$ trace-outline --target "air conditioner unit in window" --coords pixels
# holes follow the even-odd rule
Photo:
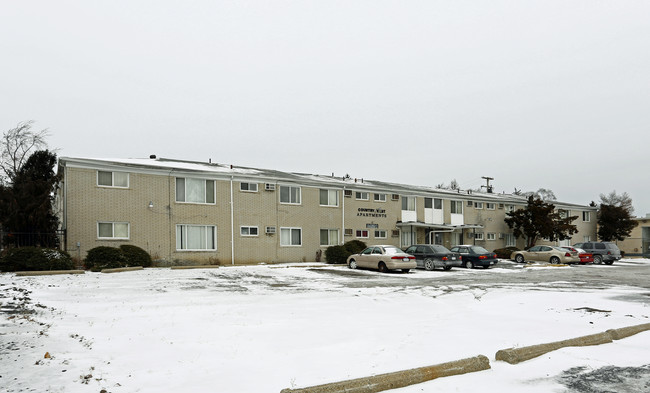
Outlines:
[[[473,202],[471,201],[467,201],[467,206],[473,206]]]
[[[265,190],[268,191],[275,191],[276,187],[276,185],[272,183],[265,183]]]
[[[499,239],[503,239],[505,238],[505,234],[503,233],[499,233]]]
[[[395,201],[399,200],[399,194],[392,194],[391,198],[394,202]]]
[[[346,228],[344,232],[344,235],[347,236],[352,236],[353,234],[353,230],[350,228]]]
[[[347,197],[352,197],[352,190],[344,190],[344,196]]]
[[[501,202],[498,206],[499,209],[504,209],[504,204],[502,203]]]
[[[275,234],[276,232],[276,227],[274,226],[266,226],[265,231],[266,234]]]
[[[391,235],[393,237],[399,237],[399,230],[392,230]]]

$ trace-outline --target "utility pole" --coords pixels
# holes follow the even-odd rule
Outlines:
[[[487,191],[487,193],[492,193],[493,191],[493,187],[490,185],[490,181],[495,179],[494,178],[485,176],[484,176],[481,178],[486,180],[486,186],[481,186],[482,188],[485,187]]]

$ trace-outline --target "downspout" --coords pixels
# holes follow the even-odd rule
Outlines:
[[[339,235],[339,245],[340,245],[344,244],[345,228],[345,186],[343,187],[342,198],[342,229],[340,234]]]
[[[168,198],[167,213],[168,217],[169,237],[169,263],[172,263],[172,255],[175,249],[175,244],[173,240],[174,235],[172,234],[176,232],[176,228],[172,226],[172,214],[171,195],[172,181],[173,179],[172,174],[174,171],[173,167],[168,174]],[[174,183],[174,189],[176,193],[175,185]]]
[[[67,186],[68,176],[68,169],[67,165],[64,165],[63,193],[64,193],[63,202],[63,227],[65,235],[64,250],[67,251],[67,242],[68,234],[67,230],[68,222],[67,215],[68,217],[67,202],[67,196],[68,190]]]
[[[231,229],[231,264],[234,265],[235,263],[234,240],[234,204],[233,200],[234,196],[233,191],[233,184],[234,176],[231,175],[230,184],[230,207]]]

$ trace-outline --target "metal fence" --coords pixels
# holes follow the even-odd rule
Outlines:
[[[65,251],[66,237],[66,230],[58,230],[54,233],[44,233],[22,232],[10,232],[0,231],[0,249],[11,248],[26,247],[31,246],[53,248],[59,249]]]

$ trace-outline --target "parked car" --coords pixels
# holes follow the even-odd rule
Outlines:
[[[480,266],[487,269],[491,266],[496,265],[498,261],[496,253],[490,252],[486,249],[482,247],[473,245],[459,245],[451,248],[450,251],[459,253],[462,258],[462,263],[464,267],[470,269],[476,266]]]
[[[616,244],[609,242],[585,242],[574,244],[574,247],[580,248],[584,250],[589,253],[593,253],[594,263],[599,264],[603,263],[610,265],[614,263],[614,261],[621,259],[622,255],[620,250]]]
[[[445,270],[449,270],[453,267],[460,267],[462,262],[460,254],[452,252],[443,246],[439,245],[423,245],[413,245],[408,247],[405,252],[416,257],[416,263],[418,268],[423,268],[430,271],[436,268],[441,268]]]
[[[526,261],[536,261],[549,262],[555,264],[563,263],[567,264],[574,263],[578,263],[580,259],[577,252],[565,250],[559,247],[542,245],[540,246],[534,246],[527,250],[523,251],[514,251],[510,258],[521,264]]]
[[[363,268],[377,269],[381,272],[385,272],[398,269],[406,272],[416,267],[415,257],[404,252],[397,247],[390,245],[377,245],[368,247],[359,253],[350,255],[347,260],[348,267],[352,269]]]
[[[511,255],[514,251],[519,251],[520,249],[516,247],[512,246],[508,246],[508,247],[501,248],[493,250],[493,251],[497,256],[497,258],[502,259],[510,259]]]
[[[588,253],[584,250],[583,249],[570,246],[561,246],[561,248],[571,251],[575,251],[578,252],[578,255],[580,259],[580,264],[593,263],[594,261],[593,254],[589,253]]]

